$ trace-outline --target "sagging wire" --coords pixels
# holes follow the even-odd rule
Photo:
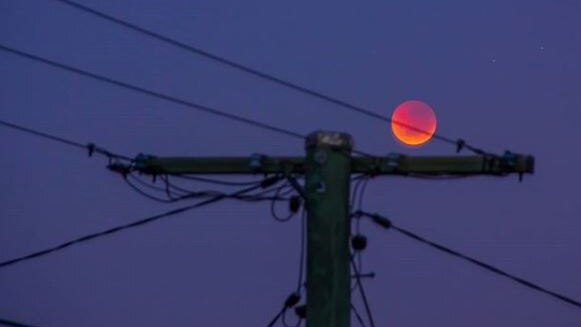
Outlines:
[[[169,211],[125,224],[117,226],[70,240],[55,246],[15,258],[0,262],[0,270],[22,262],[40,258],[53,253],[61,251],[73,246],[93,240],[112,235],[124,231],[145,225],[189,211],[222,201],[228,198],[235,198],[246,193],[252,192],[260,188],[265,189],[273,186],[280,182],[281,178],[277,176],[264,179],[260,184],[238,190],[234,192],[215,196],[211,198],[192,204],[179,208],[173,209]]]
[[[306,208],[303,208],[300,225],[300,243],[299,266],[299,270],[298,277],[297,288],[295,293],[299,295],[299,298],[302,294],[302,291],[305,286],[304,279],[304,270],[306,258],[306,226],[307,212]],[[306,305],[302,305],[295,308],[295,313],[298,318],[297,322],[293,325],[289,324],[286,316],[287,310],[283,311],[282,320],[284,327],[299,327],[302,323],[306,316]]]
[[[365,308],[366,313],[368,317],[369,323],[371,327],[375,327],[375,324],[369,303],[362,283],[361,281],[361,277],[360,272],[357,268],[357,266],[353,256],[351,256],[351,265],[354,272],[359,291]]]
[[[301,300],[302,292],[305,286],[304,275],[306,256],[306,228],[307,210],[306,199],[296,194],[291,197],[289,204],[289,211],[292,214],[285,218],[285,222],[289,220],[302,208],[300,227],[300,242],[299,265],[298,278],[295,291],[288,296],[281,309],[270,322],[267,326],[271,327],[275,325],[280,319],[285,327],[299,327],[306,318],[306,305],[304,304],[297,306]],[[287,195],[293,192],[304,194],[302,187],[296,180],[294,176],[287,176],[288,182],[278,187],[275,194],[283,194]],[[287,311],[293,307],[298,318],[295,324],[290,324],[287,319]],[[273,217],[279,221],[277,218],[273,212]]]
[[[190,180],[212,184],[227,186],[246,186],[253,185],[260,182],[260,180],[235,182],[218,179],[212,178],[203,177],[181,174],[171,174],[170,176],[183,179]]]
[[[111,158],[107,168],[112,171],[120,174],[131,189],[143,196],[151,200],[167,204],[189,199],[204,198],[225,194],[224,192],[213,190],[196,191],[191,189],[179,186],[170,181],[170,176],[175,176],[166,174],[153,175],[151,183],[144,181],[135,174],[135,163],[125,164],[113,158]],[[251,194],[236,195],[236,199],[249,202],[268,201],[276,202],[279,201],[290,201],[291,199],[283,197],[280,193],[273,196],[267,196],[273,191],[270,189]],[[186,179],[226,186],[255,186],[261,184],[260,180],[249,182],[229,182],[216,179],[198,178],[190,176]],[[155,185],[158,179],[162,181],[163,185],[159,186]],[[154,192],[147,192],[144,187]]]
[[[270,209],[272,217],[279,222],[287,222],[294,217],[300,208],[301,203],[300,196],[294,195],[290,198],[288,214],[285,216],[281,216],[277,213],[276,208],[276,200],[271,201]],[[274,196],[274,199],[278,197],[282,194],[283,190],[289,191],[293,192],[292,188],[287,182],[276,189]]]
[[[351,212],[357,212],[361,210],[366,189],[369,182],[374,176],[368,174],[364,174],[353,178],[354,184],[350,202],[350,208]],[[354,259],[357,263],[359,272],[363,271],[362,251],[367,246],[367,238],[361,234],[360,227],[360,217],[356,215],[351,214],[351,218],[355,223],[355,235],[352,235],[351,244],[355,252],[353,255]],[[351,287],[351,292],[354,292],[358,286],[358,284],[355,280]]]
[[[366,327],[366,325],[364,321],[359,312],[353,304],[351,302],[351,311],[354,313],[357,320],[361,327]]]
[[[515,283],[574,306],[581,309],[581,301],[574,299],[563,294],[549,289],[539,284],[533,282],[529,280],[510,273],[498,267],[471,256],[440,243],[438,243],[404,228],[393,224],[388,218],[377,213],[371,213],[363,211],[358,211],[355,215],[368,218],[377,225],[386,230],[393,230],[410,239],[428,246],[440,252],[457,258],[497,275],[508,279]]]

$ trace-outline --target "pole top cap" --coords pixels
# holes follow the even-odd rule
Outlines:
[[[328,131],[316,131],[309,134],[306,139],[306,148],[308,149],[318,147],[329,147],[338,149],[342,149],[350,151],[353,149],[353,140],[350,134],[340,132]]]

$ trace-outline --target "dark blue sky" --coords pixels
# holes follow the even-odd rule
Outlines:
[[[388,115],[399,102],[412,98],[424,100],[436,110],[440,133],[453,138],[461,137],[482,148],[499,153],[507,149],[537,156],[537,173],[518,184],[516,177],[429,181],[394,178],[379,178],[369,185],[364,208],[383,213],[402,226],[580,300],[581,202],[579,198],[581,121],[581,5],[575,1],[372,1],[362,5],[351,1],[215,1],[157,0],[85,1],[81,2],[188,43]],[[271,220],[267,205],[226,202],[0,271],[0,316],[44,326],[264,326],[296,283],[299,231],[298,219],[284,225]],[[220,109],[304,133],[320,128],[351,132],[359,149],[377,154],[396,152],[418,155],[455,153],[452,146],[435,141],[419,149],[403,148],[393,140],[385,124],[265,82],[82,13],[54,1],[0,1],[0,43]],[[142,152],[164,155],[246,155],[254,153],[302,155],[303,142],[252,128],[78,76],[0,52],[0,118],[82,141],[93,141],[112,150],[133,155]],[[5,129],[0,131],[0,261],[53,245],[78,236],[161,212],[170,208],[147,200],[129,190],[120,178],[105,170],[103,159],[87,159],[85,153]],[[364,225],[370,244],[364,258],[364,267],[379,276],[366,284],[378,326],[580,326],[581,311],[399,236]]]

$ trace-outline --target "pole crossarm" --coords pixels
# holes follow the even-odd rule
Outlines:
[[[307,280],[306,327],[349,327],[351,320],[351,266],[352,258],[350,248],[351,231],[349,206],[351,174],[362,174],[370,176],[386,175],[419,177],[432,176],[476,176],[480,175],[503,176],[516,173],[521,180],[523,175],[534,173],[534,157],[509,152],[499,155],[485,153],[469,156],[411,156],[400,154],[389,154],[385,156],[352,156],[353,140],[349,134],[316,130],[308,136],[305,144],[306,156],[287,156],[279,157],[256,154],[245,157],[162,157],[140,154],[133,160],[131,165],[124,165],[114,161],[109,164],[110,169],[126,174],[132,171],[153,175],[205,175],[216,174],[235,175],[270,174],[284,176],[304,199],[308,217],[306,221],[306,272]],[[359,284],[371,325],[375,325],[360,282]],[[302,186],[295,180],[295,175],[304,175],[306,182]],[[378,218],[376,222],[389,229],[391,224]],[[285,307],[273,322],[281,317]],[[354,273],[359,273],[354,265]]]
[[[416,174],[436,176],[441,175],[495,175],[499,176],[511,174],[532,174],[534,170],[534,157],[507,152],[500,156],[484,155],[462,156],[410,156],[398,154],[391,154],[381,157],[352,157],[351,164],[351,173],[378,175],[412,175]],[[147,155],[138,155],[135,160],[135,170],[147,174],[290,174],[306,174],[305,157],[271,157],[264,155],[252,155],[248,157],[158,157]]]
[[[385,157],[360,157],[352,159],[352,173],[361,173],[365,174],[370,173],[376,175],[411,175],[415,174],[430,175],[504,175],[516,173],[520,175],[534,173],[534,156],[515,154],[507,152],[501,156],[491,155],[455,156],[410,156],[398,154],[391,154]]]
[[[305,174],[305,157],[270,157],[265,155],[255,154],[248,157],[157,157],[143,154],[136,156],[134,169],[145,174],[222,174]]]

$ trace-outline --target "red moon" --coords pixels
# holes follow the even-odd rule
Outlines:
[[[436,131],[437,123],[435,114],[432,108],[424,102],[416,100],[410,100],[404,102],[397,106],[392,115],[391,120],[391,129],[396,139],[406,145],[415,146],[423,145],[430,140]]]

